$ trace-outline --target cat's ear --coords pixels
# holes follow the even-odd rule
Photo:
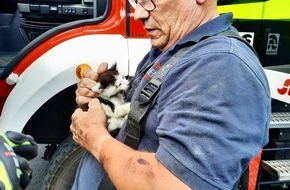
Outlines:
[[[109,70],[117,70],[117,62],[114,62],[112,66],[111,66]]]

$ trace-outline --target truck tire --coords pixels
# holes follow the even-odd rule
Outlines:
[[[51,159],[47,170],[45,176],[44,180],[44,184],[42,188],[42,190],[70,190],[73,184],[74,179],[79,162],[86,150],[75,143],[74,142],[71,136],[69,136],[61,143],[53,155]]]

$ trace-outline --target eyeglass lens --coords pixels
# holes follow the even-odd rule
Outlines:
[[[151,1],[153,0],[135,0],[135,1],[137,5],[137,1],[145,10],[150,11],[151,11],[155,9],[155,4]]]

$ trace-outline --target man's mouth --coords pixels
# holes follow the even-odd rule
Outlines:
[[[155,35],[157,31],[156,29],[147,29],[147,34],[151,37]]]

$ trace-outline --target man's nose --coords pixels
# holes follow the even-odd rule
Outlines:
[[[147,19],[150,15],[149,11],[148,11],[142,7],[139,3],[137,3],[134,14],[134,19],[136,20],[140,20]]]

